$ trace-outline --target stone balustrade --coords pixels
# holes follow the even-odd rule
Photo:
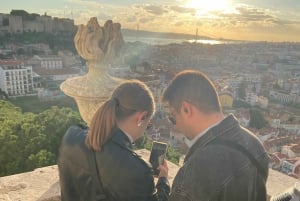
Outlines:
[[[35,169],[34,171],[3,177],[0,178],[0,201],[60,201],[60,191],[59,182],[58,169],[56,165],[51,166]],[[271,169],[269,171],[269,176],[267,184],[267,191],[269,196],[272,196],[282,192],[287,189],[293,186],[298,180]],[[169,169],[169,179],[171,185],[174,178],[179,168],[180,167],[168,161]],[[135,151],[145,160],[148,160],[150,155],[150,151],[143,149]]]

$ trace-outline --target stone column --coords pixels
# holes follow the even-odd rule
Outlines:
[[[121,32],[121,25],[118,23],[113,23],[110,19],[105,23],[104,27],[100,27],[96,17],[90,19],[87,25],[80,25],[74,40],[75,46],[80,56],[87,60],[87,65],[89,70],[86,75],[78,77],[70,78],[61,84],[60,88],[65,94],[75,99],[79,109],[82,119],[89,125],[96,110],[110,95],[113,90],[121,80],[108,75],[108,70],[111,64],[116,59],[121,56],[119,53],[124,43],[124,41]]]

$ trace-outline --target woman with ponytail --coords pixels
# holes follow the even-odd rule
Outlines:
[[[148,87],[142,82],[135,80],[131,80],[123,83],[114,90],[110,98],[98,109],[94,115],[89,128],[85,129],[77,127],[71,127],[67,132],[63,140],[60,151],[60,156],[58,164],[60,176],[61,194],[62,201],[66,200],[79,201],[109,200],[114,201],[159,201],[167,200],[170,190],[167,178],[168,174],[168,169],[166,161],[159,167],[160,172],[156,186],[154,184],[153,171],[150,164],[140,158],[133,150],[132,143],[143,135],[150,120],[155,110],[155,106],[153,96]]]

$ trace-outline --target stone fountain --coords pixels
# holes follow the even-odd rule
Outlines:
[[[114,60],[118,59],[121,49],[124,44],[124,42],[121,31],[121,25],[118,23],[114,23],[110,20],[106,21],[103,27],[99,25],[96,17],[92,17],[86,25],[79,25],[78,30],[75,36],[74,41],[76,49],[81,57],[87,61],[88,73],[83,76],[70,78],[61,84],[60,88],[65,94],[75,99],[79,109],[82,119],[89,125],[94,114],[99,106],[108,98],[115,87],[119,84],[121,80],[110,76],[108,70]]]

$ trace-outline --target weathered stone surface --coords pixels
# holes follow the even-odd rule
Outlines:
[[[60,201],[60,189],[59,182],[58,169],[56,165],[52,166],[39,168],[31,172],[24,173],[0,178],[0,201],[55,201]],[[169,168],[169,178],[171,184],[175,176],[179,167],[171,162],[168,162]],[[149,160],[150,154],[149,150],[142,149],[135,151],[145,160]]]
[[[103,27],[99,25],[96,17],[92,17],[88,22],[87,25],[79,25],[78,30],[75,36],[74,41],[75,46],[77,51],[81,57],[92,63],[104,64],[106,65],[100,65],[97,67],[107,67],[107,64],[111,63],[112,60],[116,59],[119,51],[124,44],[124,40],[121,31],[121,24],[117,23],[113,23],[112,20],[107,20]]]
[[[294,186],[295,183],[300,181],[292,177],[286,175],[280,172],[270,169],[269,170],[269,174],[267,182],[267,189],[268,195],[269,195],[273,196],[278,194],[281,193],[289,188]]]
[[[0,178],[0,201],[60,201],[60,190],[59,183],[58,170],[56,165],[53,166],[45,167],[34,170],[34,171]],[[293,186],[298,180],[288,176],[276,171],[269,169],[269,176],[267,184],[267,190],[269,195],[275,195],[280,193]],[[170,162],[168,162],[169,170],[169,179],[171,185],[174,178],[179,168],[180,167]],[[141,149],[136,152],[145,160],[149,160],[150,152],[144,149]]]
[[[40,199],[49,189],[49,188],[59,180],[57,166],[50,166],[48,167],[39,168],[33,171],[0,178],[0,201],[35,201]]]

